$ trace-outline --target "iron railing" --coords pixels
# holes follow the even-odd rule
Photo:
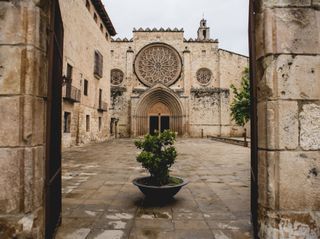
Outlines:
[[[101,101],[99,102],[98,111],[108,111],[108,106],[107,102]]]
[[[67,85],[64,85],[62,91],[62,95],[64,99],[73,102],[80,102],[81,98],[81,91],[77,88],[69,84],[65,84]]]

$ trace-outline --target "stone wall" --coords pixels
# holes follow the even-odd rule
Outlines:
[[[248,67],[248,58],[242,55],[222,49],[219,49],[219,55],[220,87],[223,88],[230,89],[232,83],[236,88],[240,87],[242,75],[245,67]],[[243,127],[238,126],[232,119],[231,121],[230,112],[230,106],[234,97],[233,91],[231,89],[230,92],[229,103],[228,101],[229,106],[221,109],[226,112],[221,114],[225,116],[221,123],[228,132],[230,132],[230,136],[238,136],[236,137],[242,136],[243,132]],[[225,133],[222,135],[226,135]]]
[[[86,9],[86,0],[78,0],[70,1],[60,0],[61,13],[64,24],[64,75],[67,75],[67,63],[73,67],[72,81],[72,85],[80,90],[81,98],[80,102],[72,103],[64,99],[63,103],[62,122],[62,126],[64,123],[64,112],[71,112],[71,128],[70,132],[62,132],[62,139],[63,147],[69,147],[78,144],[83,144],[105,140],[109,138],[109,133],[110,119],[109,110],[105,111],[98,111],[99,105],[99,89],[102,89],[102,101],[106,102],[109,109],[110,106],[110,43],[111,37],[105,26],[103,26],[102,32],[99,25],[103,23],[92,3],[90,6],[90,10]],[[94,53],[97,49],[103,56],[103,75],[100,79],[94,76]],[[87,133],[86,126],[86,115],[90,115],[90,129]],[[84,80],[88,80],[88,96],[84,95]],[[102,120],[102,125],[99,131],[99,116]],[[96,23],[93,17],[95,12],[98,18]]]
[[[257,13],[255,17],[256,43],[257,82],[258,96],[258,133],[259,167],[258,171],[259,193],[259,209],[260,237],[268,239],[285,238],[306,238],[315,239],[320,237],[320,160],[320,37],[319,32],[320,6],[319,1],[277,1],[259,0],[257,7]]]
[[[1,117],[0,126],[1,135],[0,140],[0,228],[3,238],[13,238],[13,236],[29,236],[35,238],[43,238],[44,212],[44,201],[43,201],[45,153],[46,123],[46,106],[48,65],[47,58],[48,1],[22,0],[20,1],[0,1],[0,113]]]

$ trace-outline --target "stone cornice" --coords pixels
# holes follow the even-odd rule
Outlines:
[[[101,0],[91,0],[91,1],[100,17],[108,31],[111,36],[115,36],[117,34],[112,22],[106,11],[106,10]]]

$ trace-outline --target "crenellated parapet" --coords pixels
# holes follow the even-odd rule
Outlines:
[[[135,27],[133,30],[133,32],[184,32],[184,29],[182,28],[180,29],[176,28],[170,29],[172,28],[165,28],[167,29],[162,28],[162,27],[158,29],[159,28],[144,28],[146,29],[139,27],[141,28],[136,29]]]
[[[184,42],[187,43],[200,43],[198,42],[204,43],[202,42],[209,43],[219,43],[218,39],[212,39],[200,40],[197,38],[190,38],[188,39],[184,38]]]
[[[133,42],[133,38],[130,39],[126,38],[120,39],[122,38],[115,38],[117,39],[112,39],[111,42]]]

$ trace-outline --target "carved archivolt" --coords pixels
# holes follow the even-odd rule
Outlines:
[[[134,66],[136,75],[141,82],[148,86],[152,86],[157,83],[161,83],[167,86],[172,85],[180,76],[182,68],[182,62],[179,53],[172,47],[165,44],[160,43],[156,43],[147,46],[142,49],[136,57]]]
[[[198,70],[196,75],[197,79],[200,84],[206,85],[210,82],[212,77],[212,73],[209,69],[205,68],[202,68]]]
[[[124,76],[124,74],[121,70],[117,69],[112,69],[111,72],[111,84],[114,85],[119,85],[123,82]]]

